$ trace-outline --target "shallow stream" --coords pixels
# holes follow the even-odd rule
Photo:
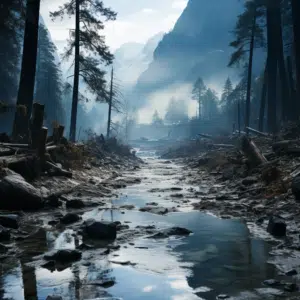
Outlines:
[[[94,218],[99,220],[120,221],[129,225],[132,229],[138,226],[154,225],[160,228],[179,226],[192,230],[193,234],[187,237],[154,240],[139,236],[133,241],[123,243],[120,249],[107,255],[101,255],[95,250],[85,251],[83,260],[63,270],[52,272],[44,268],[27,266],[27,261],[14,259],[2,262],[0,288],[5,299],[46,299],[49,294],[61,295],[65,299],[116,299],[133,300],[138,299],[171,300],[216,299],[218,295],[225,294],[230,295],[232,299],[276,299],[281,295],[281,291],[264,286],[262,282],[267,279],[277,277],[275,267],[267,262],[271,245],[260,239],[253,237],[245,224],[237,220],[226,220],[192,210],[188,205],[178,206],[179,211],[165,215],[158,215],[139,211],[146,203],[155,202],[160,206],[173,207],[177,205],[167,194],[148,192],[152,189],[178,187],[178,174],[180,167],[173,164],[168,164],[155,158],[152,153],[141,153],[148,163],[134,175],[142,178],[142,183],[122,189],[122,195],[110,203],[111,209],[103,210],[95,209],[84,214],[83,219]],[[74,248],[79,241],[71,228],[61,232],[46,230],[42,233],[36,246],[37,254],[53,249]],[[135,209],[131,210],[118,209],[118,207],[125,204],[135,205]],[[98,281],[109,283],[105,287],[98,285]],[[184,193],[189,187],[181,186]]]

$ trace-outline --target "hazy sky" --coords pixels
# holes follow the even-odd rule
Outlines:
[[[166,32],[170,31],[173,27],[176,21],[186,6],[188,0],[107,0],[103,3],[108,3],[111,8],[118,13],[117,21],[106,23],[105,33],[107,44],[114,50],[126,42],[146,42],[152,36],[161,31]],[[42,0],[41,5],[41,14],[51,34],[53,40],[61,53],[69,34],[69,29],[74,28],[74,20],[67,18],[61,22],[57,20],[53,23],[49,17],[49,11],[55,10],[65,0]]]

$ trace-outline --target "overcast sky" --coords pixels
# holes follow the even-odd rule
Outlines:
[[[173,27],[176,21],[186,6],[188,0],[107,0],[103,3],[108,3],[111,8],[118,13],[117,21],[106,23],[105,35],[107,43],[113,51],[126,42],[139,42],[144,43],[152,36],[161,31],[166,32],[170,31]],[[61,23],[58,19],[53,23],[49,17],[49,11],[55,10],[65,0],[42,0],[41,5],[41,14],[60,53],[61,52],[69,35],[69,29],[74,28],[74,20],[66,18]]]

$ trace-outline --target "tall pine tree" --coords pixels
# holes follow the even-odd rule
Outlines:
[[[79,89],[79,77],[81,77],[91,92],[96,95],[96,99],[107,99],[106,81],[104,77],[105,72],[100,69],[100,63],[111,64],[113,57],[105,43],[104,36],[100,35],[100,31],[104,29],[103,17],[107,20],[115,20],[117,14],[110,9],[104,6],[103,1],[97,0],[69,0],[59,8],[60,9],[50,14],[54,18],[68,16],[75,16],[75,29],[71,33],[71,37],[69,41],[68,49],[66,50],[65,57],[68,58],[73,55],[75,49],[74,70],[74,79],[70,131],[70,140],[75,142],[76,134],[76,128],[77,112]]]

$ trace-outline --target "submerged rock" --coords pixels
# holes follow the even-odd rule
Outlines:
[[[281,237],[286,235],[286,224],[282,218],[275,216],[271,216],[268,224],[267,231],[271,234],[275,236]]]
[[[163,215],[168,213],[168,209],[164,207],[150,206],[145,206],[147,207],[143,207],[139,209],[142,212],[147,212],[160,215]]]
[[[71,199],[73,200],[68,200],[66,203],[66,208],[73,208],[77,209],[84,208],[85,206],[84,202],[82,200],[78,199]]]
[[[93,219],[89,219],[84,222],[84,232],[88,237],[93,238],[107,240],[112,240],[116,239],[117,233],[117,227],[115,223],[109,222],[104,222],[97,221]]]
[[[0,209],[30,210],[36,210],[41,208],[45,206],[39,191],[25,180],[22,176],[18,174],[11,171],[9,175],[5,176],[0,182],[0,196],[1,194],[0,203]]]
[[[75,261],[80,260],[82,256],[81,252],[77,250],[67,249],[61,249],[63,250],[59,250],[52,252],[48,253],[44,255],[44,259],[52,261],[56,261],[62,263],[69,263]]]
[[[80,216],[74,213],[68,213],[62,217],[60,221],[61,221],[61,223],[65,224],[69,224],[74,223],[80,220],[81,219]]]
[[[191,234],[193,232],[189,230],[184,228],[178,227],[171,227],[173,228],[169,228],[155,234],[147,238],[153,238],[157,239],[162,238],[166,238],[172,236],[187,236]]]
[[[12,214],[2,215],[1,213],[0,218],[0,225],[10,228],[17,229],[19,228],[19,216],[17,215]]]

